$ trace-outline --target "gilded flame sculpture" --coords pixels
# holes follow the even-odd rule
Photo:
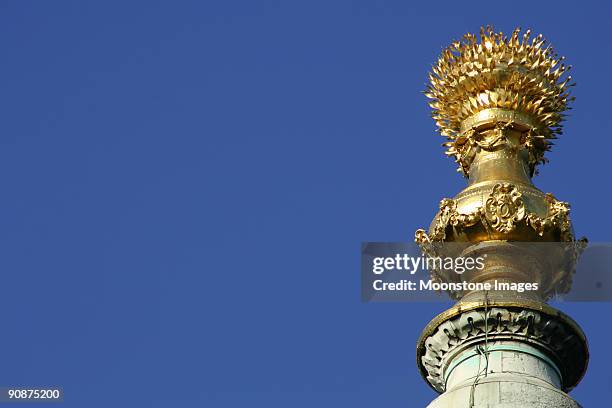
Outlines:
[[[570,76],[563,75],[571,68],[563,63],[564,57],[558,57],[551,46],[545,46],[546,40],[540,35],[530,40],[529,29],[520,37],[520,29],[516,29],[509,38],[500,33],[495,33],[491,27],[481,28],[480,43],[473,34],[466,34],[462,41],[457,41],[444,50],[429,76],[430,82],[426,94],[432,101],[433,117],[441,134],[448,138],[446,154],[454,157],[460,165],[459,170],[467,177],[471,161],[477,148],[490,149],[500,143],[504,128],[510,126],[524,129],[520,144],[526,147],[530,154],[529,164],[533,172],[537,164],[545,162],[544,153],[550,148],[551,140],[562,133],[563,112],[568,109],[568,104],[573,98],[569,96],[569,89],[573,84]],[[476,130],[485,123],[496,123],[486,134]]]

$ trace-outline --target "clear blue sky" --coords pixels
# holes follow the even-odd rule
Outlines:
[[[0,151],[0,310],[1,322],[0,385],[61,385],[69,407],[423,407],[435,396],[419,376],[414,362],[415,342],[421,329],[445,304],[364,304],[360,302],[359,253],[361,241],[411,241],[415,229],[429,224],[441,197],[454,195],[465,183],[444,156],[423,94],[427,71],[442,47],[465,32],[489,23],[508,33],[517,25],[543,33],[575,67],[577,99],[563,138],[559,140],[535,184],[571,203],[576,230],[594,241],[611,241],[610,193],[610,51],[612,7],[604,2],[479,2],[335,1],[98,1],[3,1],[0,7],[1,90]],[[573,395],[588,408],[607,404],[610,385],[610,304],[564,304],[560,306],[578,320],[590,338],[592,356],[589,373]]]

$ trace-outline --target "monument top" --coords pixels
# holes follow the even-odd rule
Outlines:
[[[562,122],[570,101],[569,88],[574,85],[570,76],[565,74],[571,69],[563,63],[564,57],[558,57],[553,49],[541,35],[531,38],[530,29],[520,36],[520,28],[515,29],[510,38],[488,26],[480,30],[480,42],[474,34],[467,33],[460,41],[455,41],[444,50],[429,75],[430,82],[425,93],[431,100],[432,115],[440,133],[449,140],[443,145],[447,148],[446,154],[454,157],[459,166],[458,171],[468,177],[471,164],[479,148],[489,149],[495,145],[501,128],[517,131],[521,134],[520,144],[529,151],[529,167],[531,176],[535,173],[537,164],[546,162],[544,155],[550,148],[552,140],[562,133]]]

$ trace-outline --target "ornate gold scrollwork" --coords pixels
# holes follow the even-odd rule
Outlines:
[[[430,234],[421,228],[415,232],[415,242],[422,244],[433,242],[442,242],[446,240],[446,232],[448,225],[460,230],[482,222],[487,227],[501,233],[508,233],[513,231],[519,223],[525,221],[540,237],[547,231],[558,229],[561,242],[570,242],[575,240],[572,230],[569,215],[570,207],[567,202],[558,201],[551,193],[546,194],[546,200],[548,204],[548,211],[546,217],[541,217],[534,213],[528,212],[523,201],[521,193],[515,185],[508,183],[499,183],[494,186],[485,203],[485,207],[480,207],[472,213],[462,214],[457,211],[457,204],[455,200],[446,198],[440,201],[440,211],[435,220]]]
[[[547,217],[541,218],[534,214],[529,214],[527,218],[529,225],[541,236],[548,230],[554,227],[559,228],[561,241],[569,241],[573,240],[573,235],[569,217],[570,207],[569,203],[556,200],[554,196],[550,193],[547,193],[545,197],[549,208]]]
[[[497,121],[492,129],[478,130],[474,127],[464,130],[453,142],[449,142],[442,144],[448,148],[446,155],[455,157],[455,161],[460,165],[460,170],[464,175],[468,174],[471,165],[475,157],[481,150],[488,151],[493,151],[509,145],[508,132],[514,128],[514,123],[511,121]],[[521,137],[512,147],[526,150],[528,154],[527,164],[534,173],[537,173],[536,164],[544,163],[548,161],[543,155],[549,148],[546,141],[546,137],[541,135],[537,128],[533,127],[527,131],[523,131]]]
[[[507,183],[501,183],[495,185],[493,190],[486,201],[484,209],[484,214],[487,221],[492,228],[497,232],[506,233],[513,231],[518,222],[522,221],[525,217],[526,212],[524,203],[522,199],[522,195],[514,185]]]

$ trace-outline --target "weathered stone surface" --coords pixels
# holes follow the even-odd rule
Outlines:
[[[568,395],[546,383],[519,375],[515,376],[493,377],[484,378],[475,386],[469,382],[448,391],[441,395],[428,406],[428,408],[536,408],[581,408],[581,406]],[[470,406],[473,394],[473,405]]]

